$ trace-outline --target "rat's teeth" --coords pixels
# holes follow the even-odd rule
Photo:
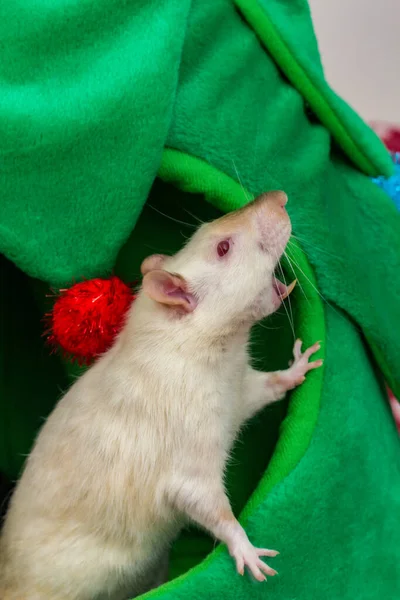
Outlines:
[[[297,279],[296,279],[288,286],[287,286],[286,290],[281,296],[282,300],[289,296],[290,294],[293,290],[296,285],[297,281]]]

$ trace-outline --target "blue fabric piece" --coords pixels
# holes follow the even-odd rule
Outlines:
[[[395,166],[395,170],[394,174],[390,178],[386,178],[382,176],[375,178],[373,178],[373,182],[383,189],[393,200],[397,208],[400,210],[400,151],[392,154],[393,161]]]

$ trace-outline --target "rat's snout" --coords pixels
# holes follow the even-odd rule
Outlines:
[[[254,200],[251,208],[253,223],[256,227],[260,235],[259,247],[275,256],[279,257],[283,252],[291,233],[291,225],[289,216],[286,210],[286,205],[289,199],[284,191],[271,191],[262,194]]]
[[[279,208],[284,208],[288,202],[288,198],[285,192],[281,191],[277,191],[275,192],[271,192],[270,198],[267,200]]]
[[[288,198],[286,193],[282,191],[271,191],[262,194],[254,200],[254,204],[258,209],[262,209],[266,210],[270,212],[275,210],[279,212],[286,211],[285,207],[288,201]]]
[[[262,233],[266,233],[268,229],[275,228],[277,225],[282,224],[291,223],[286,209],[286,205],[289,199],[284,191],[271,191],[262,194],[249,205],[251,213],[256,216],[258,227],[261,229]]]

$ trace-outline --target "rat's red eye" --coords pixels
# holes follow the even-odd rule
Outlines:
[[[230,248],[230,242],[227,240],[223,240],[225,241],[222,241],[218,244],[217,249],[218,255],[221,257],[227,254]]]

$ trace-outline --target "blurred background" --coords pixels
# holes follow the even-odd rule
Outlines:
[[[326,76],[332,87],[367,121],[385,121],[400,124],[400,0],[309,0]]]

